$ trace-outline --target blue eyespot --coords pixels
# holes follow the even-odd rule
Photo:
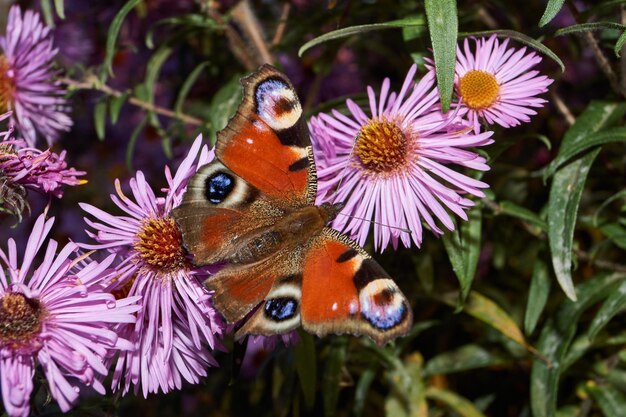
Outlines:
[[[274,321],[280,322],[294,317],[297,312],[297,303],[293,298],[279,298],[271,299],[266,302],[264,306],[264,310],[266,317]]]
[[[205,185],[205,195],[209,203],[218,204],[224,201],[232,191],[234,188],[235,182],[233,177],[225,173],[217,173],[206,179]]]

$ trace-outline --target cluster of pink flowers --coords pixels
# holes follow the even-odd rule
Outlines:
[[[104,394],[103,378],[112,373],[112,389],[123,393],[156,393],[180,389],[183,383],[198,383],[212,366],[218,366],[212,352],[222,349],[221,339],[227,328],[211,304],[211,295],[201,283],[211,274],[211,267],[195,267],[183,247],[180,231],[170,212],[180,204],[190,176],[215,156],[198,136],[174,174],[165,166],[166,189],[155,192],[140,170],[125,188],[118,180],[111,199],[123,214],[113,215],[89,204],[81,204],[92,243],[69,243],[60,249],[54,240],[46,240],[54,221],[40,214],[23,251],[10,239],[6,250],[0,248],[0,385],[4,407],[9,416],[28,416],[35,369],[41,366],[50,394],[66,412],[85,389]],[[389,78],[384,80],[378,94],[368,86],[369,110],[347,100],[348,115],[335,110],[312,117],[309,124],[318,172],[318,204],[329,202],[346,204],[331,226],[365,244],[372,224],[375,248],[422,245],[424,226],[437,236],[456,228],[453,214],[467,221],[467,212],[489,185],[475,178],[474,171],[489,171],[487,160],[473,149],[493,143],[493,132],[485,128],[495,124],[508,128],[527,121],[545,101],[538,97],[553,81],[532,69],[542,59],[534,53],[510,48],[495,37],[465,41],[457,53],[455,101],[450,112],[442,112],[432,61],[428,61],[425,75],[416,81],[417,65],[411,67],[398,91],[392,90]],[[10,121],[10,127],[0,135],[0,210],[22,213],[26,188],[61,198],[64,185],[79,185],[85,173],[66,166],[65,154],[34,148],[39,134],[50,145],[72,125],[62,87],[55,79],[52,61],[57,53],[49,30],[35,13],[14,7],[10,10],[6,37],[0,37],[0,100],[8,110],[0,119]],[[253,338],[249,349],[272,349],[278,339]],[[286,344],[295,340],[293,333],[282,338]],[[12,139],[14,130],[25,139]],[[43,260],[34,268],[36,254]]]
[[[422,242],[424,224],[436,235],[444,234],[441,225],[450,231],[456,228],[450,212],[467,221],[466,210],[476,204],[469,196],[482,198],[487,184],[474,178],[463,170],[488,171],[487,160],[471,149],[491,144],[493,132],[480,125],[497,124],[506,128],[530,121],[530,116],[537,113],[532,108],[541,107],[546,100],[536,97],[546,91],[552,80],[532,68],[542,60],[536,53],[508,48],[508,39],[501,43],[494,36],[475,40],[475,51],[471,51],[470,40],[464,40],[463,49],[458,48],[455,75],[456,100],[452,111],[442,113],[432,60],[428,60],[427,72],[418,82],[414,81],[417,67],[412,65],[398,93],[391,90],[389,78],[384,80],[378,98],[372,88],[368,86],[369,112],[350,100],[346,102],[350,115],[335,110],[312,117],[309,124],[318,172],[318,204],[342,202],[346,205],[331,226],[346,233],[363,246],[373,222],[374,246],[382,251],[391,243],[395,250],[400,242],[408,248],[413,243],[419,247]],[[456,165],[460,170],[451,169]]]

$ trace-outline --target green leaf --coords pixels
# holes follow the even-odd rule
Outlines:
[[[100,78],[103,83],[107,78],[107,74],[113,76],[112,64],[115,53],[115,47],[118,35],[122,25],[128,13],[138,5],[143,0],[129,0],[120,10],[116,15],[112,21],[108,31],[105,52],[105,57],[103,63],[103,69]]]
[[[430,359],[425,365],[423,373],[425,377],[441,374],[448,374],[503,364],[505,361],[503,357],[492,353],[479,345],[471,344],[460,347],[457,349],[439,354]]]
[[[52,5],[50,1],[51,0],[41,0],[40,2],[40,6],[43,14],[46,25],[52,28],[55,26],[54,23],[54,17],[52,11]]]
[[[428,409],[426,401],[426,392],[422,375],[423,358],[419,352],[414,352],[406,358],[406,360],[393,367],[388,376],[388,380],[391,386],[391,392],[385,402],[385,406],[386,416],[393,417],[428,417]]]
[[[614,292],[612,292],[604,302],[592,321],[589,327],[587,334],[589,339],[593,340],[599,331],[616,315],[626,308],[626,281],[623,281]]]
[[[64,0],[54,0],[55,8],[57,14],[60,18],[64,20],[65,18],[64,4]]]
[[[456,60],[456,47],[458,31],[458,24],[456,0],[425,0],[425,7],[432,46],[438,86],[440,94],[441,106],[443,111],[447,112],[450,106],[453,91]]]
[[[614,142],[626,142],[626,128],[622,127],[615,127],[591,133],[587,135],[582,135],[575,137],[569,142],[564,150],[560,150],[558,155],[548,166],[544,172],[544,176],[550,176],[567,161],[574,157],[591,148],[604,144]]]
[[[547,224],[542,218],[532,211],[525,208],[514,203],[510,201],[503,201],[499,203],[500,212],[525,221],[528,222],[537,227],[542,231],[547,231]]]
[[[577,117],[576,122],[569,128],[564,137],[555,160],[559,160],[566,161],[582,149],[590,136],[596,133],[620,124],[622,119],[626,113],[626,103],[603,101],[592,101],[583,113]],[[561,164],[555,165],[551,164],[549,168],[544,171],[544,180],[554,173]],[[565,158],[561,155],[570,155]]]
[[[238,107],[242,97],[242,90],[240,82],[240,75],[235,74],[231,80],[218,90],[212,99],[208,109],[208,116],[210,124],[210,132],[211,142],[215,143],[216,136],[217,132],[223,129]]]
[[[313,336],[299,329],[300,343],[296,344],[294,348],[294,359],[297,372],[304,397],[306,407],[310,410],[313,406],[315,401],[316,378],[316,356]]]
[[[106,117],[107,105],[106,100],[100,100],[94,107],[94,125],[96,132],[96,134],[99,140],[103,140],[105,136]]]
[[[626,31],[623,31],[617,40],[615,45],[614,48],[614,52],[617,57],[620,57],[622,48],[626,42]]]
[[[469,295],[463,309],[463,311],[480,320],[497,330],[510,339],[528,349],[530,348],[516,322],[500,307],[493,301],[473,290]],[[455,295],[452,293],[448,293],[441,298],[447,304],[451,306],[455,306]]]
[[[555,174],[551,185],[548,206],[548,234],[553,266],[559,284],[568,297],[575,301],[576,295],[574,291],[571,273],[573,237],[580,200],[588,172],[600,149],[596,149],[560,168]],[[566,133],[557,156],[569,154],[571,149],[575,149],[591,135],[619,121],[626,112],[626,104],[622,103],[602,102],[597,101],[591,103]]]
[[[531,407],[533,417],[552,417],[556,409],[558,384],[561,375],[567,368],[564,362],[564,358],[570,348],[578,326],[578,319],[584,311],[599,300],[606,297],[613,289],[616,283],[624,278],[624,274],[601,274],[584,283],[577,286],[576,291],[580,296],[577,301],[567,300],[561,303],[554,316],[547,321],[542,330],[537,347],[544,360],[534,360],[531,375]]]
[[[133,169],[132,160],[134,153],[135,148],[138,137],[145,127],[148,121],[148,117],[144,116],[140,122],[135,128],[131,134],[127,147],[126,152],[126,165],[130,171],[134,170]]]
[[[187,28],[196,28],[219,29],[223,28],[221,26],[206,14],[187,14],[180,16],[176,16],[159,20],[150,27],[146,35],[146,46],[150,49],[154,48],[154,34],[157,29],[164,25],[179,26]]]
[[[578,24],[563,28],[560,29],[555,32],[555,36],[562,36],[575,33],[586,32],[600,30],[618,30],[622,31],[626,30],[626,25],[621,24],[613,22],[593,22],[591,23],[586,23]]]
[[[301,46],[298,52],[298,56],[302,56],[305,52],[313,47],[332,40],[340,39],[373,31],[396,28],[403,28],[409,26],[423,26],[423,19],[419,18],[409,18],[382,23],[370,24],[353,26],[340,29],[326,33],[307,42]]]
[[[572,252],[574,231],[576,223],[578,208],[588,172],[600,149],[598,148],[561,169],[555,174],[550,190],[548,206],[548,234],[553,266],[557,280],[562,289],[569,298],[575,301],[577,296],[575,291],[571,273],[572,263]]]
[[[174,48],[167,46],[163,46],[156,50],[154,54],[150,58],[146,66],[146,74],[144,84],[146,87],[147,99],[150,103],[154,103],[155,88],[161,68],[172,52]]]
[[[599,218],[600,213],[610,204],[616,200],[622,198],[622,199],[626,197],[626,190],[621,190],[614,194],[610,197],[605,200],[596,210],[592,218],[591,222],[594,227],[598,227],[600,223]]]
[[[510,38],[522,43],[534,49],[550,58],[560,66],[561,72],[564,72],[565,66],[561,59],[551,50],[540,42],[520,32],[509,30],[491,30],[489,31],[467,32],[459,33],[459,37],[484,36],[488,36],[495,33],[500,38]]]
[[[600,227],[600,231],[614,244],[622,249],[626,249],[626,229],[618,223],[610,223]]]
[[[459,302],[461,303],[466,299],[476,272],[480,252],[482,217],[481,207],[475,207],[468,212],[468,221],[462,223],[458,230],[443,235],[443,242],[454,271],[459,281],[461,287]]]
[[[470,401],[462,397],[451,391],[433,387],[429,387],[426,392],[427,398],[441,402],[447,405],[452,410],[453,410],[461,416],[466,417],[485,417],[483,413]]]
[[[609,385],[604,385],[600,386],[590,380],[585,386],[585,389],[597,403],[602,411],[605,417],[623,417],[626,406],[626,395]]]
[[[355,392],[355,397],[353,410],[355,415],[359,417],[363,414],[364,407],[370,387],[374,380],[376,376],[376,371],[370,368],[368,368],[363,371],[356,385]]]
[[[111,96],[109,100],[109,107],[110,119],[112,124],[116,124],[119,117],[120,111],[123,105],[126,101],[128,97],[129,93],[125,93],[119,96]]]
[[[566,0],[549,0],[543,15],[540,19],[539,24],[540,28],[544,26],[552,20],[558,13],[561,9],[565,1]]]
[[[427,31],[427,26],[423,24],[419,26],[407,26],[402,28],[402,36],[406,47],[409,52],[413,62],[421,66],[423,66],[425,62],[423,57],[429,53],[424,45],[423,46],[422,37]],[[422,21],[424,21],[424,17],[421,15],[413,17]]]
[[[324,407],[324,415],[327,417],[333,416],[337,408],[337,404],[341,387],[341,382],[342,368],[345,364],[347,351],[347,345],[348,339],[345,337],[336,337],[333,341],[326,362],[323,378],[322,390]]]
[[[533,332],[547,301],[551,286],[551,282],[548,265],[542,256],[538,256],[535,262],[532,275],[524,321],[525,334],[529,335]]]
[[[176,100],[175,104],[174,109],[177,113],[181,113],[183,109],[183,105],[186,99],[189,92],[195,83],[199,76],[209,63],[208,61],[205,61],[196,66],[188,76],[181,87]]]

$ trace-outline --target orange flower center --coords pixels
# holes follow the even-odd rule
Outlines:
[[[482,110],[491,107],[496,101],[498,97],[500,88],[494,75],[488,72],[476,70],[470,70],[459,80],[459,92],[462,99],[469,108],[473,110]]]
[[[354,150],[354,154],[365,169],[378,173],[389,173],[394,172],[405,166],[408,160],[409,142],[407,137],[400,127],[396,122],[381,117],[371,119],[360,129],[358,133]]]
[[[8,61],[4,55],[0,55],[0,113],[6,112],[9,108],[13,100],[15,89],[15,84],[13,76],[10,75],[10,67]]]
[[[178,269],[186,265],[186,260],[184,251],[182,245],[182,236],[180,230],[171,216],[161,218],[151,218],[146,221],[137,235],[138,240],[134,243],[134,248],[140,255],[145,262],[156,269],[168,271]]]
[[[21,342],[26,342],[34,335],[40,331],[44,314],[44,310],[38,301],[26,297],[22,294],[18,293],[6,293],[0,301],[0,341],[2,344],[9,343],[19,344]]]

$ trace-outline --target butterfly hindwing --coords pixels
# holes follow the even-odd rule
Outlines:
[[[313,241],[304,261],[300,311],[304,329],[319,335],[331,333],[350,333],[356,335],[367,335],[379,344],[383,344],[392,339],[409,331],[412,321],[412,313],[409,303],[398,287],[380,265],[375,261],[354,242],[345,236],[329,228],[325,228],[322,234]]]

